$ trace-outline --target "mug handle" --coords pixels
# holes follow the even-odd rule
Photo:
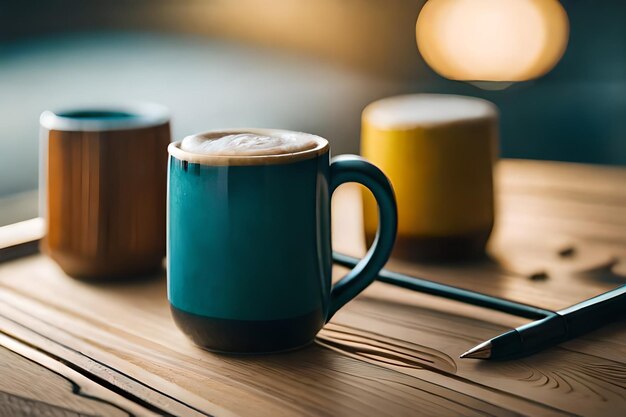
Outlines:
[[[330,195],[332,196],[337,187],[346,182],[356,182],[368,188],[373,194],[378,205],[379,226],[373,243],[367,253],[350,272],[332,287],[330,299],[329,311],[326,321],[329,321],[332,316],[349,301],[356,296],[375,280],[379,272],[385,265],[392,251],[396,236],[397,228],[397,208],[394,192],[391,184],[388,179],[379,168],[357,155],[340,155],[332,159],[330,167]]]

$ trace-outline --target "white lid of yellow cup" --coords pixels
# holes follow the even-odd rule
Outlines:
[[[484,99],[455,95],[431,94],[412,94],[386,98],[373,102],[363,110],[363,121],[372,126],[385,129],[411,128],[416,127],[442,125],[456,122],[490,118],[497,118],[498,113],[497,108],[494,104]]]

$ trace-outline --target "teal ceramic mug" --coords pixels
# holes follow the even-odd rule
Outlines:
[[[297,133],[315,141],[316,147],[295,153],[257,156],[212,156],[186,152],[177,141],[169,145],[167,252],[168,297],[175,322],[197,345],[213,351],[235,353],[259,353],[289,350],[308,344],[338,309],[372,283],[390,255],[395,238],[397,222],[396,203],[390,182],[378,168],[358,156],[346,155],[330,159],[328,141],[318,136]],[[330,198],[334,190],[344,182],[357,182],[371,190],[379,205],[379,228],[376,239],[366,255],[354,269],[332,287],[331,280],[332,261]],[[261,129],[233,130],[208,132],[201,135],[226,135],[242,131],[268,135],[295,132]]]

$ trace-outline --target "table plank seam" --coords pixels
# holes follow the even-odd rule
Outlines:
[[[80,385],[68,377],[52,369],[45,367],[48,371],[67,381],[70,385],[72,387],[71,392],[75,395],[95,401],[103,403],[127,413],[131,417],[136,415],[130,411],[125,409],[111,401],[98,397],[83,392]],[[41,353],[52,359],[57,361],[67,366],[67,363],[52,356],[47,352],[41,350],[22,340],[16,338],[0,330],[0,334],[4,335],[9,338]],[[0,391],[8,395],[19,397],[28,401],[33,401],[52,406],[68,411],[73,411],[73,410],[56,405],[54,405],[35,399],[25,397],[21,397],[15,394],[4,391]],[[0,340],[0,345],[8,349],[17,355],[29,361],[32,361],[32,359],[6,346]],[[133,399],[123,395],[121,396],[145,407],[145,404],[141,404]],[[88,376],[73,369],[93,382],[97,382]],[[157,411],[161,412],[161,410],[154,409],[149,411]],[[102,384],[98,384],[104,387],[109,388]],[[121,395],[118,391],[117,394]]]
[[[98,376],[78,365],[41,348],[15,334],[10,334],[0,329],[0,333],[4,334],[50,357],[98,384],[103,386],[120,395],[143,406],[152,411],[157,412],[162,415],[176,417],[176,415],[168,412]],[[49,342],[69,351],[99,365],[103,368],[108,370],[165,397],[208,417],[215,417],[188,404],[183,403],[174,397],[153,388],[131,376],[126,374],[74,349],[31,329],[25,327],[18,322],[0,313],[0,315],[3,319],[7,320],[29,332],[33,333]],[[38,318],[34,318],[51,327],[55,328],[57,327]],[[12,306],[24,314],[29,314],[13,306]]]

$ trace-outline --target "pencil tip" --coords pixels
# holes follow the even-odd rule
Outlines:
[[[461,355],[460,354],[460,358],[481,359],[489,359],[491,356],[492,345],[490,341],[486,341],[474,347]]]

